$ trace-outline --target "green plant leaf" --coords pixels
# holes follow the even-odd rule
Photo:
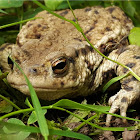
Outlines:
[[[36,127],[22,125],[24,124],[19,120],[17,121],[17,119],[15,120],[14,118],[14,120],[10,122],[6,122],[0,121],[0,125],[1,127],[5,126],[4,127],[9,129],[9,131],[14,132],[20,132],[18,131],[22,132],[21,131],[25,133],[25,132],[28,133],[26,132],[30,133],[28,132],[32,133],[30,132],[35,133],[40,133],[40,129]],[[75,138],[82,140],[93,140],[87,136],[85,136],[85,135],[70,131],[66,130],[67,131],[61,130],[59,130],[49,129],[50,135],[55,135],[64,136],[68,137]],[[19,138],[22,136],[18,135],[18,139],[12,139],[15,140],[23,140]],[[2,133],[4,132],[0,131],[1,134],[4,134]],[[18,122],[19,123],[14,123],[16,122]]]
[[[136,11],[135,12],[135,7],[133,1],[127,0],[125,1],[123,1],[123,9],[130,17],[134,17],[134,15]]]
[[[0,94],[0,98],[7,102],[7,105],[8,103],[11,107],[11,104],[13,108],[14,107],[19,110],[20,108],[15,104],[7,98]],[[1,94],[2,92],[8,95],[6,91],[1,89],[0,90]],[[5,79],[4,78],[4,80],[5,80]],[[5,109],[4,110],[5,112]],[[8,110],[9,110],[9,109],[8,108]]]
[[[4,100],[1,100],[0,103],[0,113],[8,113],[12,111],[13,110],[13,106],[11,104]]]
[[[48,9],[55,11],[53,10],[57,10],[55,9],[65,0],[44,0],[46,7],[50,8]]]
[[[6,8],[17,7],[21,7],[23,4],[23,0],[0,0],[0,9]]]
[[[77,0],[79,1],[75,0],[76,1],[73,0],[71,1],[69,1],[71,6],[75,9],[76,7],[77,9],[83,7],[85,6],[81,4],[84,4],[85,0]],[[61,9],[65,9],[69,8],[69,6],[66,0],[62,0],[64,1],[56,8],[57,10]]]
[[[5,126],[4,125],[3,129],[6,134],[10,134],[14,133],[14,135],[12,135],[12,139],[17,140],[23,140],[29,136],[30,132],[25,132],[18,130],[10,129]],[[6,122],[11,123],[13,124],[13,128],[16,124],[20,125],[25,126],[25,125],[21,120],[14,118],[12,118],[10,119]]]
[[[27,123],[28,124],[32,124],[36,122],[38,120],[36,114],[34,110],[29,117]],[[47,113],[47,110],[42,110],[44,115]]]
[[[128,39],[129,38],[130,45],[131,44],[140,46],[140,27],[134,27],[130,32]]]

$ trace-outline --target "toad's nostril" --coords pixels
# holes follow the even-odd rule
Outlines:
[[[28,70],[30,71],[29,72],[34,74],[37,73],[37,69],[36,68],[32,68]]]

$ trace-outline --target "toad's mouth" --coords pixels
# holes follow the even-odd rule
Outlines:
[[[47,88],[39,87],[35,86],[35,88],[33,85],[33,87],[35,90],[37,94],[37,95],[40,99],[47,100],[53,100],[65,97],[70,97],[75,95],[73,94],[77,92],[75,91],[78,91],[78,88],[77,87],[63,88]],[[16,85],[11,83],[10,85],[14,88],[18,89],[18,90],[26,95],[31,95],[29,90],[28,85],[24,84],[20,85],[21,84]]]
[[[66,91],[71,89],[72,90],[77,90],[78,88],[78,86],[72,87],[62,88],[64,87],[58,88],[54,88],[56,87],[50,88],[52,87],[47,87],[41,86],[43,87],[35,86],[32,85],[35,90],[39,90],[50,91],[57,91],[55,90],[60,91]],[[10,85],[14,88],[18,89],[21,88],[28,89],[29,88],[28,85],[24,84],[16,84],[10,83]]]

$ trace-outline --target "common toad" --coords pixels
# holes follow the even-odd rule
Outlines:
[[[39,98],[46,100],[53,100],[64,97],[69,98],[79,96],[86,96],[94,93],[97,88],[98,88],[116,73],[117,76],[122,75],[128,72],[128,70],[102,57],[87,43],[81,33],[70,23],[54,16],[45,11],[39,13],[36,17],[43,17],[26,23],[22,28],[18,35],[16,45],[11,45],[7,44],[2,46],[0,53],[2,57],[2,53],[5,48],[12,52],[12,56],[22,69],[29,79],[36,91]],[[129,45],[127,38],[128,33],[133,27],[132,21],[128,18],[120,8],[114,6],[105,8],[99,7],[91,7],[73,10],[86,36],[89,40],[97,49],[110,58],[119,62],[133,69],[133,71],[140,75],[140,48],[137,46]],[[140,96],[140,82],[130,75],[120,81],[121,85],[120,91],[109,99],[109,103],[111,106],[110,113],[114,113],[120,109],[120,113],[122,116],[126,116],[126,112],[129,105],[135,102]],[[7,78],[12,87],[16,88],[28,96],[30,94],[25,80],[22,74],[16,66],[13,66]],[[55,12],[68,19],[75,21],[71,11],[67,9]],[[108,114],[106,124],[110,125],[111,116]],[[5,59],[0,62],[6,63]],[[11,51],[10,45],[13,47]],[[2,69],[8,69],[7,67]]]

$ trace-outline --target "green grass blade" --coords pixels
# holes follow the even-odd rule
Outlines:
[[[50,135],[56,135],[63,136],[70,137],[82,140],[92,140],[92,139],[85,135],[78,133],[70,131],[54,130],[50,129]]]
[[[26,81],[29,88],[29,89],[31,96],[32,102],[37,116],[38,122],[40,129],[42,135],[44,136],[45,140],[49,139],[47,138],[49,134],[49,132],[45,117],[42,110],[41,106],[35,91],[27,77],[24,73],[23,71],[13,59],[9,56],[10,58],[16,66],[22,73],[24,76]]]
[[[7,77],[8,73],[9,72],[2,73],[0,70],[0,80],[1,80]]]
[[[7,14],[9,14],[7,12],[1,9],[0,8],[0,13]]]
[[[12,23],[1,26],[0,25],[0,29],[1,29],[12,26],[16,25],[27,22],[28,21],[30,21],[38,18],[40,17],[36,17],[32,18],[24,20],[17,22]]]
[[[113,78],[105,84],[105,85],[102,90],[103,92],[104,93],[108,88],[110,86],[116,82],[126,77],[130,74],[130,72],[128,73],[123,75]]]

